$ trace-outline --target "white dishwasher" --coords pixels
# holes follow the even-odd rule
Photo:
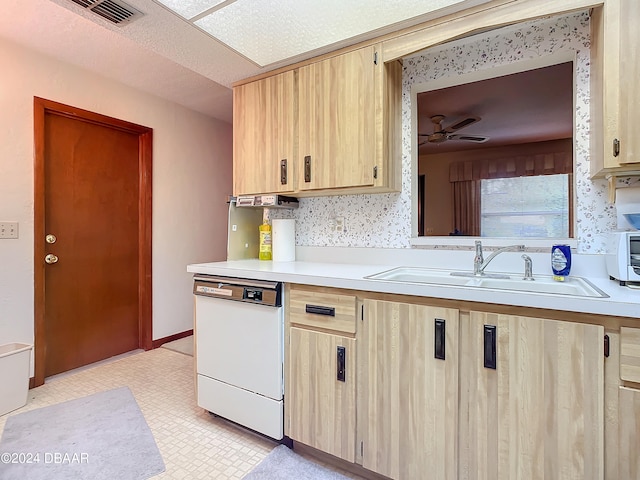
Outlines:
[[[282,283],[203,275],[194,275],[197,400],[199,406],[213,413],[277,440],[282,439],[284,417],[283,400],[284,318],[282,304]]]

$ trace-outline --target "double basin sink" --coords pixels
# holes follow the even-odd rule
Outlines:
[[[441,285],[465,288],[476,288],[496,290],[516,291],[526,293],[532,293],[584,297],[606,298],[608,295],[583,278],[569,276],[563,281],[557,281],[548,275],[536,275],[531,279],[526,280],[520,275],[515,274],[494,276],[490,274],[475,276],[470,272],[462,272],[415,267],[399,267],[364,277],[368,279],[405,283]]]

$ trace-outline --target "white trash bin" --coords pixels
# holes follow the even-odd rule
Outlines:
[[[32,345],[17,343],[11,343],[0,345],[0,386],[2,386],[2,395],[0,395],[0,416],[24,406],[27,402],[30,371],[30,360]]]

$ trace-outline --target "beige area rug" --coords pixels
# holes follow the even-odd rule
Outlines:
[[[129,387],[122,387],[14,415],[7,418],[0,442],[0,479],[7,480],[145,480],[164,471],[165,466],[152,433]]]
[[[188,355],[193,356],[194,352],[194,339],[193,335],[173,341],[164,344],[160,347]]]
[[[271,451],[268,456],[257,465],[250,473],[243,477],[244,480],[349,480],[348,478],[336,472],[330,470],[307,459],[295,453],[284,445],[280,445]]]

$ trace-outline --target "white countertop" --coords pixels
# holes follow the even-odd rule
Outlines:
[[[193,264],[187,267],[187,271],[192,273],[265,280],[367,291],[408,295],[497,304],[627,317],[640,318],[640,290],[624,287],[606,277],[586,277],[589,281],[607,294],[610,298],[598,298],[511,291],[493,289],[384,281],[363,278],[401,265],[335,263],[312,261],[276,262],[253,259],[221,262]]]

